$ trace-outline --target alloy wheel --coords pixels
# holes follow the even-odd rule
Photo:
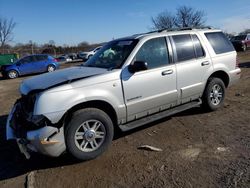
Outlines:
[[[210,93],[210,99],[212,104],[215,105],[219,105],[223,97],[223,90],[220,85],[216,84],[212,87],[212,89]]]
[[[106,133],[105,127],[104,126],[100,121],[96,120],[90,120],[83,122],[76,131],[75,134],[74,139],[75,137],[75,143],[78,149],[84,152],[91,152],[96,150],[101,146],[105,139]]]

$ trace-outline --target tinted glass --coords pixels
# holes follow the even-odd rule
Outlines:
[[[193,43],[190,35],[188,34],[184,35],[180,35],[172,36],[173,40],[175,44],[177,56],[177,60],[178,62],[190,60],[195,58],[195,53]]]
[[[192,35],[193,42],[195,50],[196,56],[198,58],[206,56],[205,55],[204,49],[203,48],[198,37],[196,36],[198,35]]]
[[[167,49],[166,42],[165,38],[155,38],[157,39],[152,39],[144,43],[137,53],[135,57],[135,61],[142,61],[147,62],[149,70],[150,69],[160,67],[169,64],[169,60],[168,53]]]
[[[218,54],[234,51],[234,48],[232,44],[222,32],[216,32],[212,33],[205,33],[205,35],[207,38],[209,42],[213,48],[216,54]]]
[[[36,55],[38,56],[34,56],[37,62],[38,61],[42,61],[47,60],[47,55]]]
[[[33,61],[33,60],[32,56],[28,56],[23,58],[19,61],[19,62],[23,64],[25,63],[29,63]]]
[[[239,36],[235,36],[231,39],[234,40],[245,40],[246,39],[246,35],[237,35]]]

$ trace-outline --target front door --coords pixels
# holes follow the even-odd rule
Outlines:
[[[21,75],[29,74],[33,73],[33,68],[32,61],[33,63],[33,58],[32,56],[29,56],[25,57],[19,60],[17,64],[18,66],[19,71]]]
[[[131,121],[160,111],[168,108],[172,106],[176,105],[177,99],[176,76],[176,69],[175,65],[170,63],[169,59],[169,55],[165,37],[161,37],[148,40],[142,45],[136,54],[132,62],[138,61],[142,61],[147,62],[148,66],[148,70],[137,72],[133,74],[129,72],[128,68],[125,68],[122,72],[122,81],[124,92],[125,103],[127,108],[127,121]]]

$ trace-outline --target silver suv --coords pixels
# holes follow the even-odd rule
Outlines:
[[[23,81],[20,87],[21,97],[15,104],[7,120],[7,139],[16,139],[21,152],[29,158],[29,151],[39,152],[51,156],[58,156],[66,151],[81,160],[87,160],[95,158],[105,151],[111,143],[116,128],[126,131],[145,124],[176,113],[200,105],[211,111],[215,110],[222,106],[225,96],[225,89],[237,81],[240,77],[241,70],[238,68],[237,55],[232,45],[220,30],[208,29],[186,29],[168,31],[164,30],[151,33],[139,34],[115,40],[108,43],[83,65],[33,77]],[[114,52],[112,56],[106,56],[110,51]]]

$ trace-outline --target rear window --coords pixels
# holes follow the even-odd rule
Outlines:
[[[39,55],[35,56],[36,60],[39,61],[47,60],[47,55]]]
[[[246,39],[246,35],[240,35],[232,37],[232,40],[245,40]]]
[[[220,54],[233,51],[235,50],[232,44],[222,32],[215,32],[211,33],[205,33],[205,35],[207,38],[209,42],[214,50],[216,54]]]

